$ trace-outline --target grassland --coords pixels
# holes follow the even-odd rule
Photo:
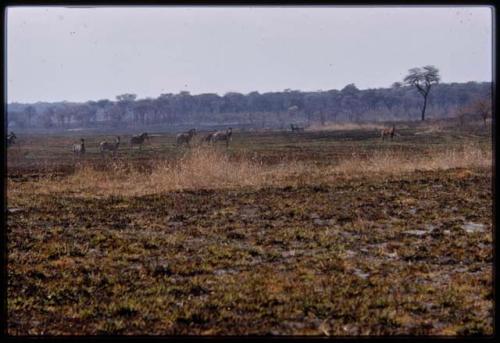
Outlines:
[[[11,335],[67,334],[236,335],[486,335],[493,334],[491,133],[478,125],[459,130],[455,127],[402,124],[394,141],[382,142],[376,129],[369,126],[319,129],[293,134],[289,132],[236,132],[230,146],[176,148],[173,135],[156,135],[140,151],[123,146],[115,157],[100,157],[96,145],[104,136],[86,136],[88,156],[74,160],[69,146],[81,136],[24,136],[8,153],[7,203],[8,207],[8,330]]]

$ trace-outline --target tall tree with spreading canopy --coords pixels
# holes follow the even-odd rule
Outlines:
[[[435,66],[430,65],[419,68],[413,68],[409,70],[409,74],[404,78],[404,83],[411,86],[415,86],[424,99],[421,115],[421,120],[424,121],[425,119],[425,112],[427,105],[428,96],[430,91],[433,84],[437,84],[440,80],[439,71]]]

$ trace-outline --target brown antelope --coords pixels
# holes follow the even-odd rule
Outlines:
[[[103,141],[100,143],[99,148],[101,155],[103,155],[105,151],[109,151],[112,152],[113,155],[115,155],[120,143],[120,137],[118,136],[116,136],[115,141],[114,143]]]
[[[9,135],[7,137],[7,147],[11,146],[11,145],[15,144],[15,139],[16,141],[17,137],[14,133],[14,132],[11,131]]]
[[[393,124],[392,128],[386,128],[382,129],[381,134],[382,141],[383,139],[384,141],[386,136],[390,136],[390,137],[392,141],[395,133],[395,124]]]
[[[144,143],[145,139],[148,139],[149,135],[145,132],[140,135],[132,136],[130,140],[130,146],[133,147],[133,145],[139,145],[139,149],[142,150],[142,144]]]
[[[226,141],[226,146],[228,146],[230,139],[231,141],[232,132],[232,128],[229,128],[225,131],[227,132],[222,131],[218,131],[215,133],[213,135],[211,139],[212,142],[222,141]]]
[[[86,148],[85,150],[84,139],[82,138],[80,139],[81,143],[74,144],[73,147],[73,151],[74,155],[76,155],[81,156],[85,154]]]
[[[187,132],[181,133],[179,133],[176,138],[176,143],[178,146],[184,143],[188,145],[189,147],[189,144],[193,137],[196,133],[196,129],[191,129]]]

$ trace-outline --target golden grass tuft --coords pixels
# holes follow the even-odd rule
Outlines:
[[[283,163],[271,166],[254,159],[242,159],[238,161],[231,161],[227,153],[217,149],[198,147],[188,152],[176,162],[163,162],[156,165],[147,181],[149,187],[155,188],[159,191],[166,190],[212,188],[221,188],[243,186],[257,186],[271,184],[282,176],[289,174],[289,171],[301,166],[300,163],[287,164]]]
[[[173,161],[152,161],[152,170],[148,171],[141,170],[138,166],[126,161],[117,161],[109,163],[106,170],[97,170],[94,165],[85,164],[77,165],[74,174],[58,179],[47,178],[25,184],[21,189],[39,193],[71,193],[76,196],[93,197],[112,195],[143,195],[175,190],[236,188],[240,187],[293,186],[311,184],[319,182],[334,182],[337,177],[355,178],[368,176],[397,174],[418,171],[444,170],[454,168],[475,168],[492,167],[492,152],[490,148],[483,148],[478,145],[465,145],[440,151],[438,150],[419,155],[396,150],[375,153],[367,157],[353,155],[334,164],[323,166],[309,164],[305,161],[289,161],[271,165],[263,163],[254,158],[244,158],[233,161],[224,150],[201,147],[187,151],[181,158]],[[464,171],[456,177],[470,177],[470,172]],[[23,191],[18,187],[9,187],[9,192]]]
[[[69,192],[86,196],[119,195],[139,195],[152,194],[160,192],[188,189],[213,189],[250,186],[254,187],[272,185],[288,177],[293,177],[294,173],[304,170],[304,164],[297,162],[284,162],[273,165],[266,165],[255,159],[243,159],[233,162],[225,151],[203,147],[198,147],[186,152],[182,157],[174,161],[155,161],[150,172],[141,171],[139,167],[125,161],[118,161],[112,162],[107,166],[107,170],[97,170],[92,164],[85,164],[77,165],[73,174],[57,181],[47,178],[38,182],[37,188],[43,193],[62,192]]]
[[[424,155],[412,154],[393,151],[377,152],[365,159],[361,159],[357,156],[342,161],[337,165],[333,167],[336,172],[342,174],[365,173],[387,173],[392,174],[405,172],[439,170],[443,170],[457,168],[490,167],[492,164],[492,154],[491,149],[484,149],[477,145],[472,144],[461,146],[457,148],[452,148],[441,151],[431,151]]]

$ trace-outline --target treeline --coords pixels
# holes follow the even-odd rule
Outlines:
[[[81,103],[72,103],[68,102],[27,104],[15,103],[8,104],[8,111],[6,119],[9,129],[50,128],[64,128],[77,127],[85,128],[108,127],[120,128],[127,127],[132,128],[156,125],[202,124],[209,125],[245,125],[255,127],[285,127],[292,123],[304,124],[334,122],[350,122],[400,120],[419,120],[422,103],[422,98],[415,88],[396,82],[389,88],[359,90],[354,84],[349,84],[341,90],[306,92],[288,89],[281,92],[269,92],[265,93],[253,92],[246,94],[231,92],[221,96],[211,93],[192,95],[186,91],[175,94],[163,94],[156,98],[137,99],[136,94],[125,94],[117,96],[113,101],[106,99]],[[441,118],[455,116],[458,110],[476,100],[491,97],[491,82],[468,82],[464,83],[437,84],[433,87],[429,96],[427,108],[427,118]]]

